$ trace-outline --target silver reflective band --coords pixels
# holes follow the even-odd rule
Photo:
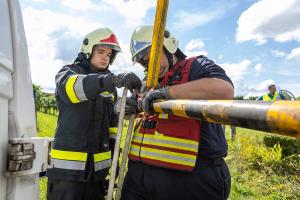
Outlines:
[[[52,163],[54,168],[66,169],[71,170],[85,170],[85,162],[77,161],[70,161],[57,159],[51,158],[51,163]]]
[[[94,162],[95,170],[96,171],[97,171],[108,168],[111,166],[111,159],[106,160],[102,161],[95,163]]]
[[[74,85],[74,90],[76,94],[76,95],[80,101],[83,101],[88,100],[84,92],[83,85],[83,79],[87,76],[85,75],[79,75],[78,74],[77,79]]]
[[[177,156],[173,156],[171,155],[158,153],[152,152],[147,151],[142,148],[141,151],[141,156],[144,155],[153,156],[157,158],[164,158],[172,160],[181,161],[187,162],[193,164],[195,163],[195,159],[186,158]],[[167,151],[166,153],[168,153]]]
[[[143,139],[143,141],[147,142],[160,143],[174,145],[179,146],[186,147],[194,149],[198,149],[198,145],[192,144],[190,144],[178,142],[167,140],[161,139],[147,138],[147,137],[146,135]],[[142,139],[142,137],[134,135],[133,140],[136,140],[141,141]]]
[[[67,169],[70,170],[85,170],[86,162],[76,161],[70,161],[57,159],[51,158],[51,163],[53,164],[53,168]],[[111,159],[106,160],[102,161],[95,163],[94,162],[95,170],[96,171],[108,168],[111,166]]]
[[[117,138],[117,134],[110,134],[109,137],[111,139],[116,139]]]

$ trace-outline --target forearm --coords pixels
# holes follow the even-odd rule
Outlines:
[[[221,99],[219,100],[233,99],[234,94],[234,90],[232,85],[226,81],[222,80],[223,79],[211,78],[204,78],[197,80],[193,81],[182,84],[171,86],[170,85],[169,91],[172,98],[177,99],[197,99],[201,100],[201,99],[205,100],[212,99]]]

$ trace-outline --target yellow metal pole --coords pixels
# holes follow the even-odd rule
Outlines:
[[[168,100],[170,101],[154,102],[153,107],[155,112],[160,113],[172,114],[178,116],[197,119],[210,122],[226,124],[246,128],[257,130],[289,136],[297,138],[300,138],[300,101],[277,101],[273,102],[261,101],[239,100]]]
[[[154,26],[152,40],[152,44],[150,52],[150,56],[149,65],[147,73],[147,83],[146,81],[147,88],[154,88],[157,86],[160,69],[160,61],[162,53],[163,47],[164,35],[166,22],[168,6],[168,0],[158,0],[157,3],[156,13],[155,18]]]

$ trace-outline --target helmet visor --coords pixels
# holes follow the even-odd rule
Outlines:
[[[150,54],[151,47],[150,43],[149,46],[144,49],[135,55],[133,59],[134,62],[137,62],[141,64],[141,61],[144,56]]]
[[[122,49],[118,46],[114,44],[108,43],[101,43],[96,46],[104,46],[112,49],[113,50],[117,51],[118,52],[122,51],[120,50]]]

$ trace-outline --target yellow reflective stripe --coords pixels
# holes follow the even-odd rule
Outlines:
[[[80,101],[77,97],[74,90],[74,85],[76,81],[78,75],[72,75],[74,76],[70,76],[67,81],[66,86],[66,92],[69,98],[72,103],[79,103]]]
[[[52,149],[51,152],[51,157],[56,159],[67,160],[82,161],[86,161],[87,159],[87,153],[77,152],[67,151]]]
[[[130,154],[137,156],[139,156],[140,147],[136,145],[131,144],[130,150]]]
[[[110,159],[111,157],[111,151],[107,151],[109,152],[105,152],[94,154],[94,162],[98,162]]]
[[[134,135],[138,136],[139,137],[144,138],[142,137],[151,139],[153,138],[157,139],[173,141],[176,142],[190,145],[194,145],[198,146],[198,141],[194,141],[185,139],[170,137],[166,136],[161,133],[158,133],[156,130],[155,133],[156,135],[145,134],[135,133]]]
[[[158,117],[159,118],[164,119],[168,119],[168,114],[162,113],[160,113]]]
[[[141,154],[140,156],[146,158],[155,159],[153,160],[158,160],[171,163],[180,164],[190,166],[195,166],[196,156],[184,154],[171,152],[162,150],[158,150],[142,147]],[[167,159],[168,155],[170,155],[178,157],[179,159],[182,158],[188,158],[194,160],[189,162],[188,161],[176,160],[168,158]],[[163,155],[161,156],[155,156],[147,154],[145,153],[147,152],[153,152],[159,154]],[[163,156],[165,155],[166,157]]]
[[[113,127],[109,128],[109,133],[112,134],[117,134],[117,129],[118,131],[117,127]]]
[[[103,96],[107,97],[111,97],[114,102],[115,96],[112,94],[114,93],[110,93],[107,91],[105,91],[101,93]]]
[[[112,93],[107,92],[109,91],[105,91],[100,94],[110,95]]]
[[[134,135],[132,138],[132,141],[139,143],[143,142],[142,141],[142,137],[138,137]]]

